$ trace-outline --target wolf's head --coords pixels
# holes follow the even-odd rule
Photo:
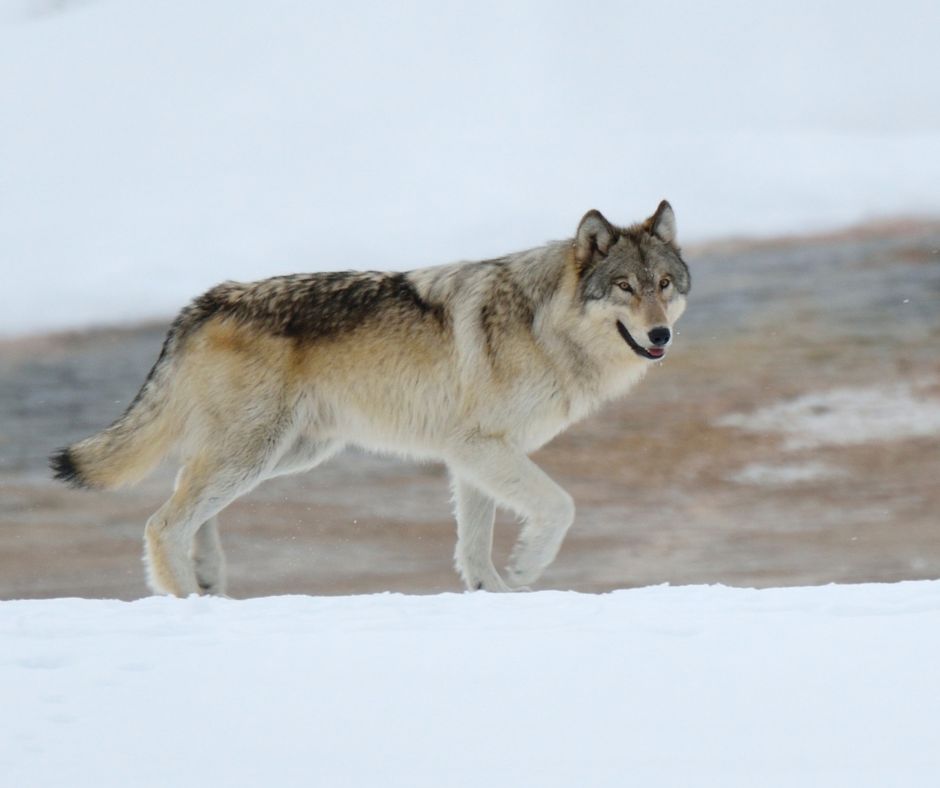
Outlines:
[[[674,324],[684,311],[690,286],[689,272],[676,243],[676,219],[671,207],[665,199],[644,223],[625,228],[615,227],[597,210],[589,211],[580,222],[574,244],[579,286],[579,298],[592,323],[598,323],[602,333],[618,334],[630,351],[643,359],[656,360],[663,358],[672,341]]]

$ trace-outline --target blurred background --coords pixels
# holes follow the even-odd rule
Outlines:
[[[105,427],[122,412],[145,377],[175,311],[216,281],[341,268],[399,269],[498,255],[572,234],[582,213],[595,206],[620,224],[643,219],[664,196],[674,204],[694,288],[674,351],[636,391],[554,441],[535,458],[576,497],[579,515],[564,549],[540,586],[593,591],[653,583],[715,582],[762,586],[940,577],[940,49],[940,5],[934,2],[716,3],[349,3],[102,0],[0,0],[0,418],[0,598],[76,595],[132,598],[146,594],[140,557],[143,524],[169,493],[173,469],[167,466],[136,489],[109,494],[70,491],[50,481],[44,460],[52,449]],[[268,482],[221,515],[233,595],[457,590],[448,485],[444,469],[348,452],[311,474]],[[504,559],[518,524],[501,516],[496,549]]]

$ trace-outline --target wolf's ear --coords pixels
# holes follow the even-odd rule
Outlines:
[[[654,214],[645,221],[644,225],[649,233],[670,244],[675,244],[677,231],[674,211],[668,201],[662,200]]]
[[[579,270],[583,270],[590,265],[595,251],[605,255],[618,236],[618,231],[598,210],[592,209],[584,215],[578,227],[575,242],[575,254]]]

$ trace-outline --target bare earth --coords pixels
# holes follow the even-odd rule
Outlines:
[[[867,435],[872,417],[844,422],[845,441],[793,440],[772,430],[754,431],[719,424],[722,418],[837,389],[908,391],[929,410],[940,408],[940,222],[896,222],[815,238],[717,244],[686,252],[693,274],[693,292],[673,352],[634,392],[562,435],[534,458],[575,496],[579,513],[561,554],[538,586],[595,592],[646,584],[718,583],[759,586],[940,578],[940,434],[901,399],[885,418],[910,416],[922,434]],[[71,596],[133,598],[147,595],[140,558],[143,523],[170,492],[173,468],[164,468],[136,489],[111,493],[71,491],[49,480],[45,458],[54,448],[97,431],[123,412],[157,355],[166,326],[159,325],[0,341],[0,598]],[[350,451],[309,474],[267,482],[221,515],[233,597],[288,593],[431,592],[460,590],[451,562],[454,535],[445,470]],[[518,525],[502,514],[497,529],[498,566],[504,562]],[[815,419],[841,415],[825,402],[809,409]]]

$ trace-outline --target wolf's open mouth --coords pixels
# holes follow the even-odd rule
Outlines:
[[[623,324],[618,320],[616,325],[621,336],[635,353],[640,356],[652,360],[659,360],[665,355],[665,348],[654,348],[646,349],[637,343]]]

